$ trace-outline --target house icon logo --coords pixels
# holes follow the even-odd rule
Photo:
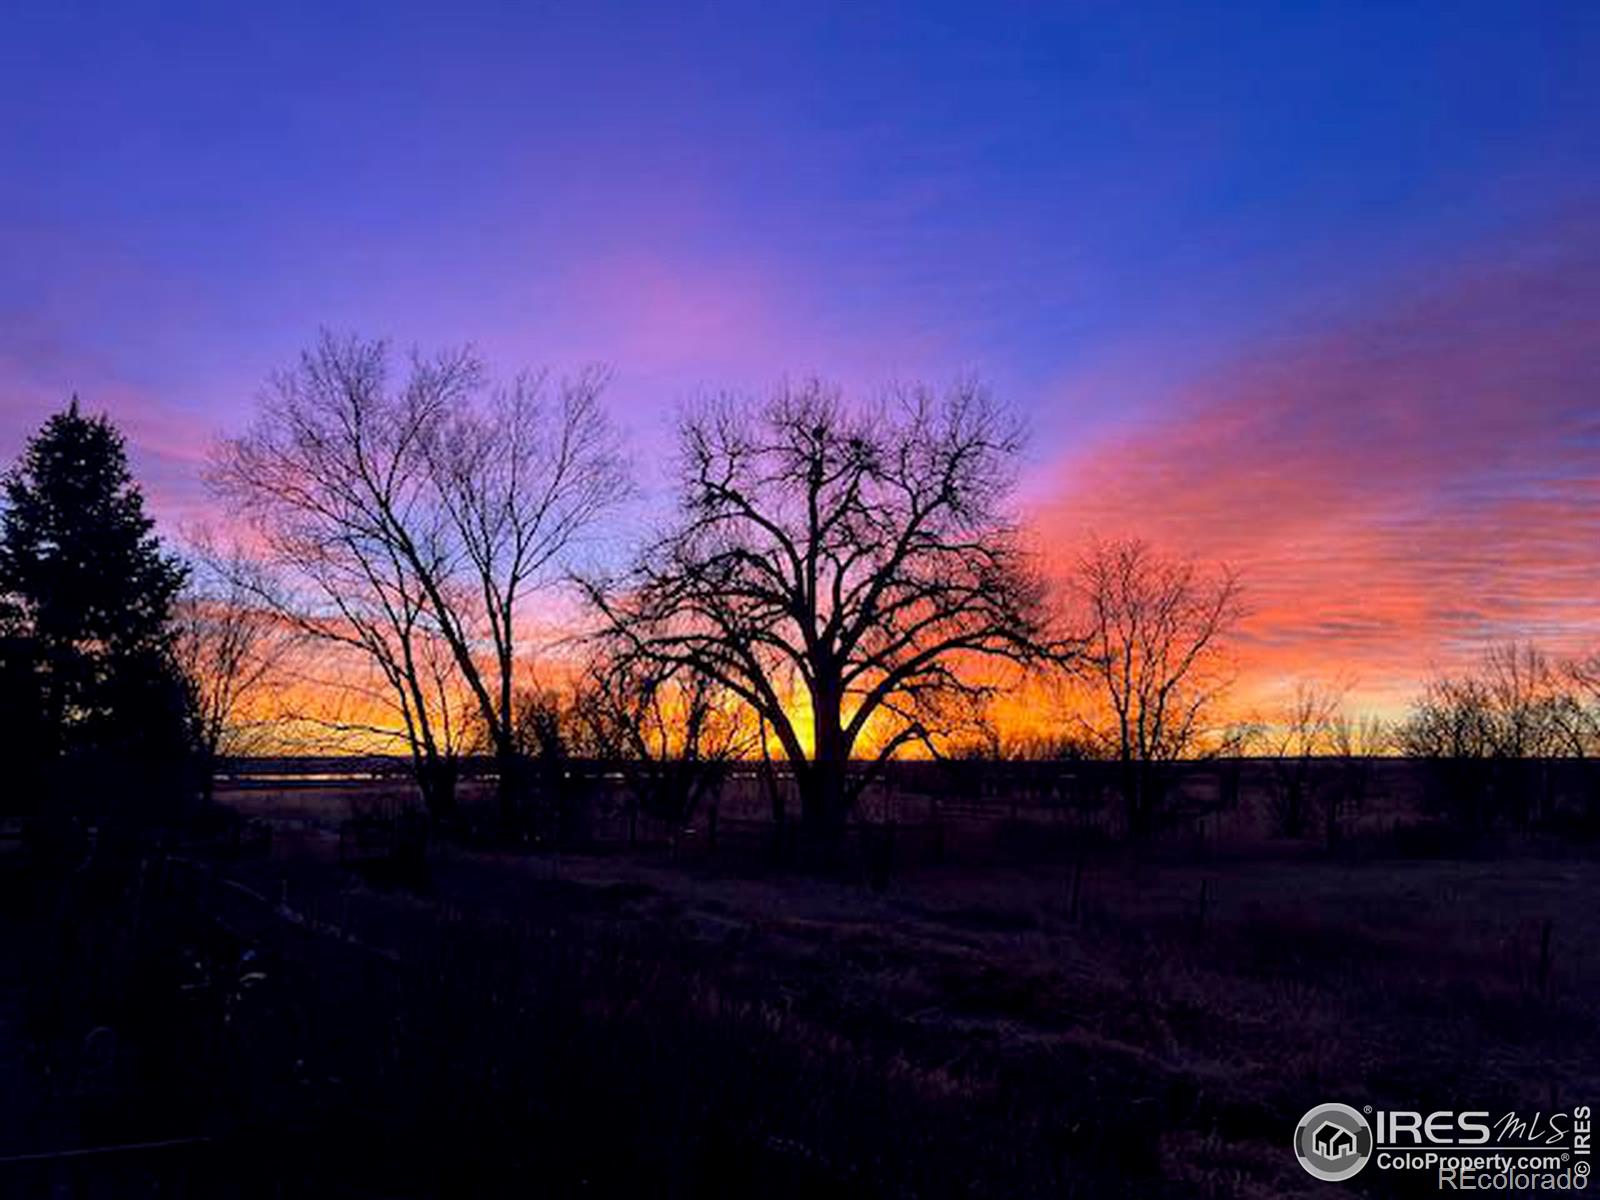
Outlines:
[[[1356,1140],[1354,1134],[1331,1121],[1325,1121],[1313,1134],[1313,1146],[1323,1157],[1336,1161],[1356,1153]]]
[[[1364,1115],[1346,1104],[1330,1103],[1314,1107],[1302,1117],[1296,1127],[1294,1145],[1297,1159],[1310,1175],[1326,1181],[1340,1181],[1351,1178],[1363,1168],[1373,1152],[1374,1140],[1371,1128]]]

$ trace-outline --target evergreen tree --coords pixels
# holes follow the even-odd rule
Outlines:
[[[182,562],[164,553],[128,469],[123,438],[106,417],[82,415],[75,397],[67,410],[52,416],[28,443],[19,462],[4,480],[5,509],[0,519],[0,667],[7,705],[32,704],[31,735],[42,741],[35,749],[48,760],[65,757],[145,763],[173,763],[183,752],[185,711],[170,652],[171,608],[187,574]]]

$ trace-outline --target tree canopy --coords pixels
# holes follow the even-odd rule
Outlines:
[[[908,743],[937,748],[937,737],[956,709],[969,712],[995,680],[977,662],[1024,662],[1040,653],[1043,641],[1043,584],[1022,545],[1007,504],[1022,433],[984,391],[963,386],[941,395],[917,388],[878,404],[853,406],[821,384],[807,384],[756,406],[716,400],[691,410],[681,423],[678,521],[641,554],[630,576],[593,593],[635,655],[702,674],[749,707],[775,738],[799,782],[808,824],[834,831],[876,768]],[[871,745],[867,768],[850,775],[859,748]]]
[[[51,417],[29,441],[19,461],[4,480],[5,510],[0,519],[0,595],[4,596],[8,685],[28,690],[46,745],[36,748],[46,756],[81,753],[179,750],[183,734],[182,693],[168,655],[173,603],[187,576],[182,562],[164,551],[128,467],[123,437],[106,417],[83,415],[75,398],[67,409]]]

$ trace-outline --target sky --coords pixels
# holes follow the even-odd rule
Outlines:
[[[610,366],[610,402],[651,490],[677,404],[707,390],[758,394],[786,379],[820,374],[863,396],[899,382],[977,377],[1024,415],[1033,431],[1020,500],[1052,564],[1069,562],[1087,535],[1141,534],[1169,552],[1238,566],[1252,613],[1239,637],[1243,686],[1264,697],[1302,677],[1340,678],[1359,703],[1393,712],[1429,673],[1467,661],[1488,641],[1528,636],[1563,654],[1600,645],[1600,4],[613,5],[609,4],[85,4],[20,0],[0,21],[0,461],[74,392],[122,425],[152,506],[170,533],[207,514],[201,467],[214,439],[242,428],[264,380],[327,327],[431,348],[472,341],[497,368]]]

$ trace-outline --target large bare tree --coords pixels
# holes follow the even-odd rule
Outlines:
[[[397,514],[415,522],[423,483],[416,463],[417,417],[380,404],[383,360],[373,353],[358,359],[325,342],[323,356],[306,356],[299,373],[276,376],[251,433],[222,447],[210,476],[219,493],[252,528],[256,563],[252,572],[235,576],[255,599],[322,651],[301,673],[307,712],[292,714],[305,723],[366,741],[398,736],[408,748],[425,804],[440,817],[453,808],[459,743],[448,680],[441,673],[443,641],[415,563],[398,545],[391,528]],[[412,545],[438,545],[432,529],[427,537],[412,533]]]
[[[937,747],[940,711],[956,696],[973,703],[995,683],[995,664],[1027,663],[1043,651],[1042,583],[1020,543],[1008,502],[1022,434],[983,390],[965,385],[941,395],[915,388],[873,405],[851,406],[834,390],[812,383],[780,392],[762,404],[719,399],[688,410],[681,423],[677,522],[642,552],[631,574],[611,587],[591,586],[591,593],[633,654],[704,676],[744,702],[775,738],[798,783],[806,826],[827,841],[837,840],[854,800],[889,758],[913,743]]]
[[[1089,737],[1121,764],[1121,785],[1131,833],[1147,833],[1165,803],[1165,765],[1198,752],[1217,731],[1218,704],[1233,677],[1225,641],[1242,615],[1238,577],[1226,567],[1210,573],[1190,562],[1163,557],[1140,539],[1096,542],[1080,557],[1073,580],[1086,639],[1080,663],[1091,693],[1083,720]]]
[[[427,589],[437,618],[455,652],[462,675],[477,700],[499,765],[503,799],[512,798],[511,775],[519,762],[514,691],[519,656],[526,652],[524,608],[528,600],[567,578],[575,546],[630,489],[627,470],[611,426],[599,404],[606,374],[593,369],[552,388],[546,375],[524,375],[480,404],[456,404],[424,443],[428,478],[442,508],[461,579],[441,571]],[[488,647],[489,668],[482,668],[473,648],[479,643]]]
[[[514,678],[525,643],[529,604],[564,578],[578,541],[627,490],[625,469],[600,401],[605,375],[594,370],[554,385],[543,375],[521,375],[505,387],[491,387],[482,362],[468,349],[413,357],[403,378],[395,381],[387,343],[324,335],[293,369],[274,376],[248,433],[225,444],[213,475],[222,490],[252,521],[270,559],[305,601],[294,612],[306,631],[366,652],[390,682],[421,758],[432,753],[435,692],[446,683],[420,651],[442,644],[499,760],[502,801],[511,808],[517,774]]]

